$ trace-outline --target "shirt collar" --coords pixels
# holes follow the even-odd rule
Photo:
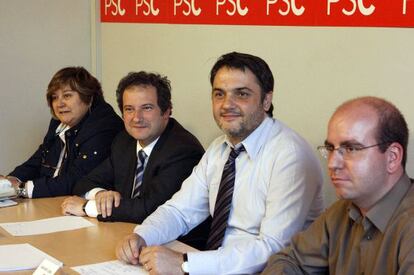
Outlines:
[[[248,136],[242,141],[234,146],[229,140],[226,135],[223,144],[223,149],[227,148],[225,147],[238,148],[241,144],[244,146],[245,150],[248,155],[250,159],[255,159],[260,149],[264,144],[266,140],[265,138],[266,134],[269,130],[273,123],[273,119],[267,116],[258,127]]]
[[[56,129],[55,132],[55,134],[59,136],[61,140],[65,143],[65,132],[69,130],[71,127],[68,125],[61,123],[60,123]]]
[[[362,225],[365,232],[366,232],[371,229],[373,225],[371,221],[366,217],[365,217],[361,214],[360,209],[350,202],[348,209],[348,214],[349,216],[353,221]]]
[[[373,225],[380,230],[383,234],[393,214],[408,191],[411,186],[410,180],[407,174],[404,173],[398,181],[390,191],[382,198],[367,212],[366,216]],[[359,210],[355,205],[351,204],[349,208],[349,214],[350,218],[356,221],[362,216]],[[364,228],[366,229],[366,224],[364,224]]]
[[[411,186],[411,183],[407,175],[404,173],[398,181],[390,191],[382,198],[368,211],[366,215],[375,226],[383,233],[384,233],[387,225],[393,214],[400,204],[402,199],[403,199]]]
[[[149,157],[152,151],[155,146],[155,145],[159,139],[159,137],[157,138],[152,142],[148,145],[143,148],[140,144],[138,140],[137,141],[136,152],[138,155],[138,152],[142,149],[145,153],[147,155],[147,159]]]

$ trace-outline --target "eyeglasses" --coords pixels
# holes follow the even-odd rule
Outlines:
[[[323,158],[327,159],[331,153],[332,154],[334,151],[338,151],[338,152],[344,159],[348,159],[355,155],[360,151],[382,145],[391,143],[389,142],[382,142],[384,143],[380,143],[372,145],[367,146],[357,145],[342,145],[337,148],[331,145],[318,146],[317,149],[320,153]]]

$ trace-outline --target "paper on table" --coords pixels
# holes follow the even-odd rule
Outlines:
[[[38,267],[42,261],[46,258],[61,265],[62,263],[40,250],[30,245],[31,244],[23,243],[25,244],[0,245],[0,272],[9,271],[16,271],[21,270],[34,269]]]
[[[14,201],[9,199],[1,199],[0,202],[0,208],[3,207],[5,207],[17,205],[17,202]]]
[[[76,271],[82,275],[114,275],[131,274],[138,275],[143,274],[141,275],[146,275],[149,273],[145,269],[140,266],[136,266],[123,263],[117,260],[113,260],[115,261],[110,261],[101,263],[79,266],[71,268]]]
[[[83,275],[106,275],[129,274],[149,274],[142,266],[129,265],[117,260],[114,261],[111,261],[94,264],[74,267],[72,269]],[[164,245],[169,248],[182,253],[193,251],[198,251],[198,250],[178,241],[173,241]]]
[[[2,223],[0,225],[2,227],[13,236],[23,236],[40,234],[44,234],[63,231],[78,229],[86,227],[94,226],[94,224],[85,219],[81,217],[69,216],[61,216],[63,217],[58,217],[26,222]]]

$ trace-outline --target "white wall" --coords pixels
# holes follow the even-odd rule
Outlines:
[[[208,80],[209,71],[216,60],[221,54],[234,50],[258,55],[267,61],[273,71],[276,81],[274,97],[275,117],[283,121],[304,136],[314,148],[323,143],[326,136],[326,127],[328,119],[336,107],[345,100],[362,95],[374,95],[386,98],[395,103],[405,115],[410,127],[414,128],[414,109],[412,105],[414,101],[414,29],[358,28],[277,27],[232,26],[176,25],[150,24],[124,24],[102,23],[101,27],[102,47],[102,77],[103,85],[111,102],[115,103],[114,91],[118,82],[127,72],[142,70],[156,71],[168,76],[173,85],[173,114],[183,125],[189,129],[207,146],[220,132],[215,124],[211,114],[210,87]],[[413,147],[409,147],[408,173],[414,176]],[[326,178],[325,184],[327,202],[336,199]]]
[[[90,22],[91,6],[90,1],[80,0],[38,0],[34,1],[20,0],[0,0],[0,99],[0,174],[7,173],[30,156],[41,142],[46,132],[50,116],[45,96],[47,86],[53,74],[62,67],[73,65],[83,66],[87,69],[91,69],[91,49]]]
[[[99,16],[99,3],[94,11],[95,0],[39,0],[35,1],[15,0],[0,0],[0,141],[0,173],[5,173],[28,157],[40,143],[45,131],[50,117],[45,98],[45,91],[52,74],[63,66],[80,65],[97,72],[102,81],[106,97],[112,105],[116,107],[114,91],[119,80],[130,71],[146,70],[159,72],[168,76],[173,86],[173,115],[207,146],[220,132],[212,118],[208,76],[211,66],[221,54],[234,50],[251,53],[262,57],[268,62],[274,73],[276,81],[274,100],[275,116],[299,132],[315,147],[325,140],[327,122],[335,107],[347,99],[364,95],[375,95],[387,98],[396,104],[405,115],[410,127],[414,128],[414,109],[410,107],[414,101],[414,50],[414,29],[378,28],[269,27],[142,24],[98,24],[95,32],[95,15]],[[414,176],[413,148],[410,144],[407,170],[410,176]],[[325,184],[328,201],[335,199],[327,179]]]

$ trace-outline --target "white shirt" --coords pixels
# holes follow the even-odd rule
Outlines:
[[[217,250],[188,253],[189,274],[227,274],[254,273],[262,270],[269,256],[278,251],[288,244],[292,235],[306,227],[323,211],[322,185],[323,181],[321,168],[318,160],[304,139],[280,122],[267,117],[242,143],[246,149],[236,160],[236,175],[232,206],[227,228],[222,246]],[[214,207],[224,165],[230,153],[230,144],[224,135],[213,141],[192,173],[184,182],[181,189],[171,199],[161,206],[140,225],[135,228],[134,232],[141,235],[149,246],[164,244],[186,233],[214,212]]]
[[[92,217],[97,217],[98,214],[95,199],[95,195],[100,191],[106,191],[106,189],[100,188],[95,188],[88,191],[90,192],[85,193],[85,198],[90,201],[88,201],[85,207],[85,211],[87,216]],[[137,142],[136,149],[136,155],[142,149],[145,153],[147,156],[144,165],[145,168],[149,158],[149,157],[159,138],[159,137],[156,139],[148,145],[144,147],[143,148],[140,144],[138,140]],[[134,181],[135,183],[135,179],[134,177]]]

